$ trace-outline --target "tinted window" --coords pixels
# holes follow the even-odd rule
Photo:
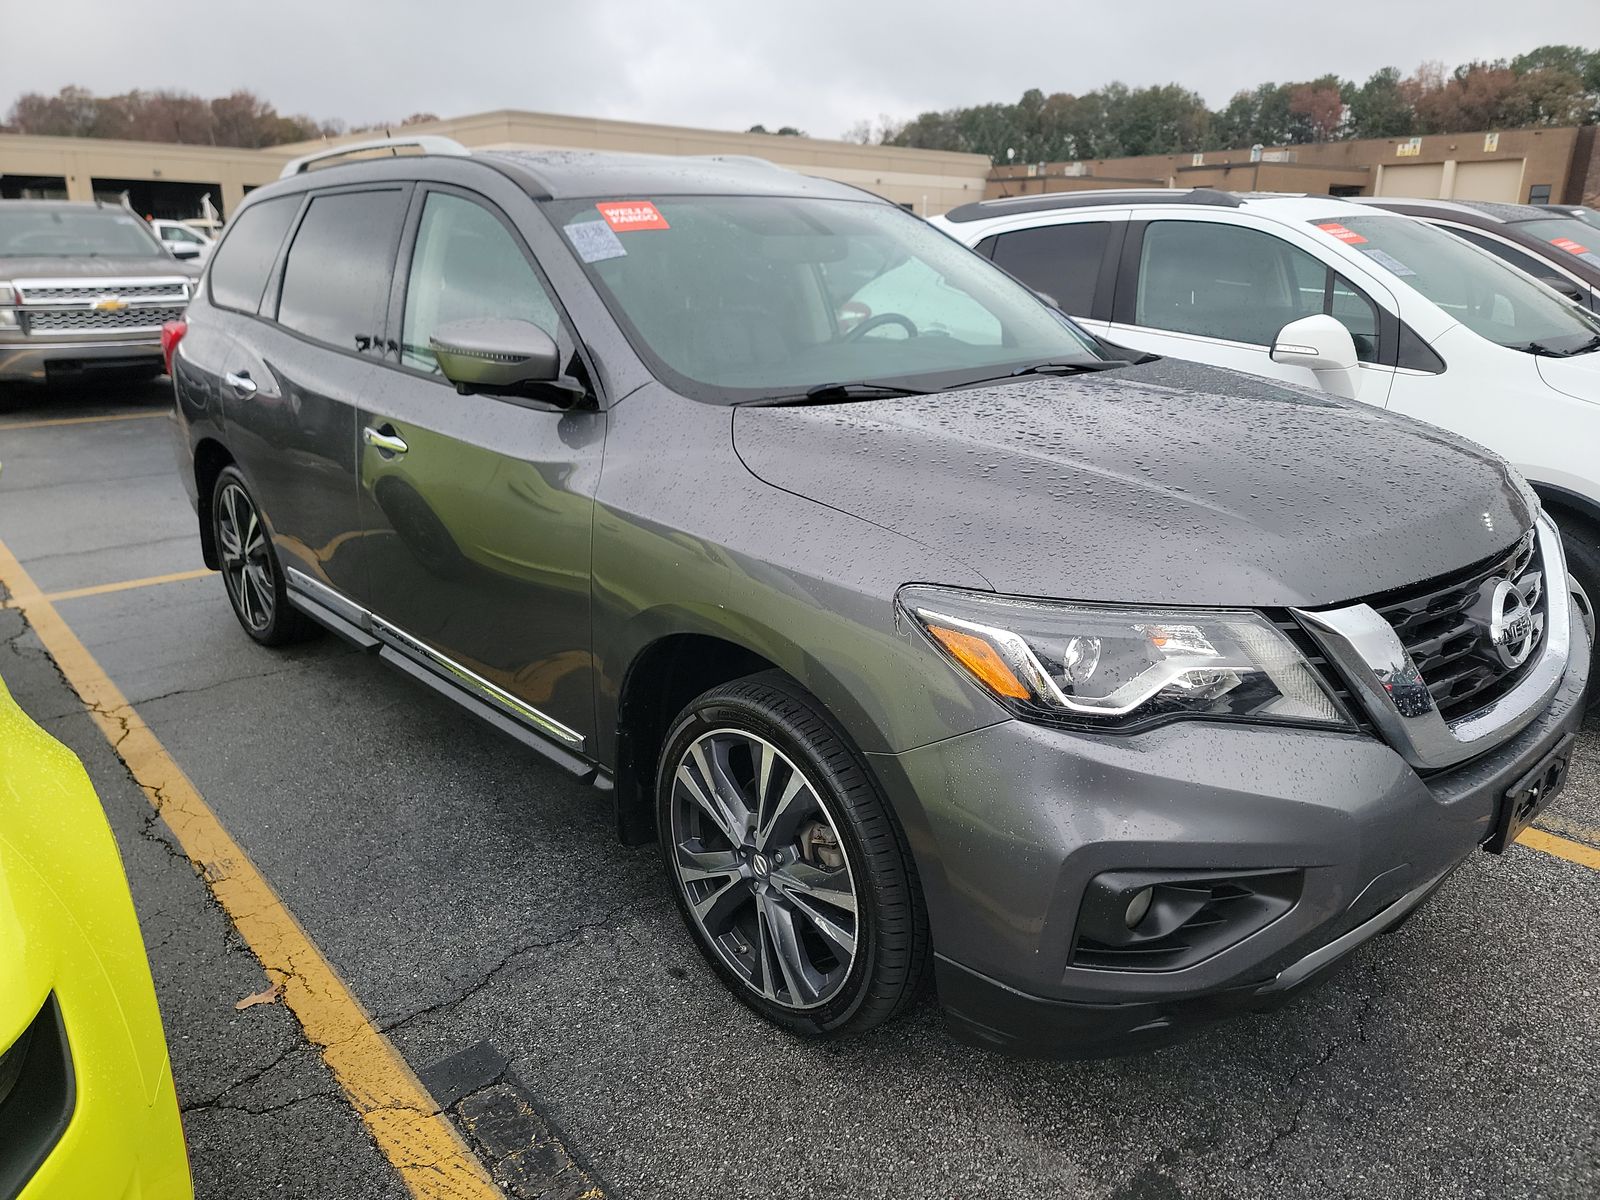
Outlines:
[[[1246,228],[1199,221],[1155,221],[1144,233],[1135,315],[1135,324],[1269,347],[1285,324],[1323,311],[1327,268],[1310,255],[1272,236]]]
[[[255,204],[241,212],[231,225],[222,243],[213,255],[209,275],[212,301],[221,306],[253,313],[257,311],[271,268],[302,198],[298,196],[286,196]]]
[[[313,199],[291,245],[286,261],[277,317],[282,325],[342,349],[369,350],[381,343],[395,247],[404,207],[404,193],[398,190],[328,194]]]
[[[556,337],[558,324],[555,307],[513,236],[495,216],[478,204],[446,193],[432,193],[427,197],[412,258],[405,303],[401,353],[404,364],[436,373],[439,368],[428,339],[443,325],[465,319],[492,317],[530,321]]]
[[[1101,261],[1110,230],[1107,222],[1085,222],[1020,230],[1000,235],[994,248],[993,261],[1037,291],[1047,294],[1067,313],[1089,317],[1094,302]]]
[[[1347,328],[1351,333],[1359,361],[1373,363],[1378,362],[1378,346],[1379,324],[1376,305],[1342,276],[1334,275],[1326,311]]]

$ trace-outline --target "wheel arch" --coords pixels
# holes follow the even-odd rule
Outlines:
[[[1530,479],[1529,483],[1546,508],[1578,516],[1600,529],[1600,504],[1586,496],[1560,486]]]
[[[196,506],[203,561],[208,568],[217,571],[220,567],[211,516],[212,498],[217,479],[224,468],[236,464],[235,458],[216,438],[204,437],[196,444],[193,455],[194,472],[196,488]]]

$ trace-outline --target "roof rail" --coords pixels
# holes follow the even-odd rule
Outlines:
[[[414,147],[424,154],[455,156],[470,156],[470,150],[452,138],[433,135],[418,135],[409,137],[390,137],[353,143],[326,149],[292,159],[281,170],[279,178],[289,178],[303,172],[316,163],[353,154],[376,150],[395,150],[405,147]]]
[[[953,209],[945,214],[945,219],[958,224],[999,215],[1080,207],[1099,207],[1120,204],[1187,204],[1239,207],[1244,203],[1235,193],[1204,187],[1198,187],[1187,190],[1165,189],[1094,189],[1081,191],[1028,194],[973,202]]]

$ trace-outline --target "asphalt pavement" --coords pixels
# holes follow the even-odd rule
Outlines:
[[[512,1178],[524,1137],[559,1137],[588,1180],[612,1197],[1069,1197],[1164,1200],[1186,1197],[1592,1197],[1600,1193],[1600,870],[1529,848],[1475,857],[1402,929],[1361,950],[1328,984],[1279,1011],[1232,1020],[1178,1046],[1132,1059],[1069,1063],[1010,1060],[952,1042],[932,1000],[893,1026],[841,1044],[802,1043],[765,1025],[723,992],[681,926],[654,849],[618,847],[605,799],[392,670],[328,637],[284,652],[258,648],[236,627],[217,577],[206,574],[172,451],[166,390],[150,385],[0,402],[0,538],[129,700],[372,1016],[513,1195],[540,1194]],[[200,1197],[365,1197],[408,1194],[284,1004],[235,1005],[265,987],[263,972],[16,610],[0,610],[0,670],[21,704],[85,760],[120,840],[157,978]],[[1573,843],[1600,846],[1600,723],[1590,720],[1568,788],[1540,824]],[[531,1126],[487,1120],[509,1108],[532,1112]],[[79,594],[104,585],[171,576],[166,582]]]

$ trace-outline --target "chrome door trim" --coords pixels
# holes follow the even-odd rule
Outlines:
[[[349,599],[341,592],[294,567],[285,567],[286,583],[305,592],[339,616],[359,628],[370,631],[369,612]]]
[[[1412,658],[1389,622],[1365,603],[1324,611],[1291,610],[1352,686],[1359,701],[1387,742],[1415,768],[1432,769],[1448,767],[1495,747],[1521,731],[1546,708],[1566,676],[1571,650],[1571,595],[1559,533],[1549,517],[1541,513],[1536,525],[1544,579],[1545,627],[1541,655],[1514,688],[1478,711],[1448,723],[1438,710]]]
[[[584,736],[496,685],[470,669],[351,600],[342,593],[291,566],[285,570],[286,582],[303,591],[358,628],[369,631],[408,655],[436,669],[463,688],[570,749],[581,751],[586,741]]]

